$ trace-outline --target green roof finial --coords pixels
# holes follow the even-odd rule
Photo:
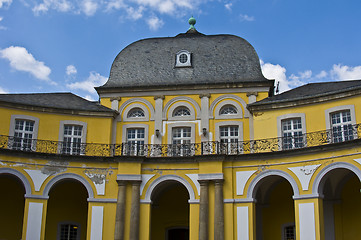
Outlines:
[[[195,26],[196,23],[196,19],[192,16],[188,21],[190,25],[189,30],[195,30],[194,24]]]

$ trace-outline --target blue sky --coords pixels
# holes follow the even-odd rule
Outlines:
[[[7,93],[42,92],[60,92],[69,91],[92,100],[97,100],[98,96],[92,87],[102,85],[107,80],[112,62],[118,53],[129,44],[142,38],[174,36],[187,30],[189,26],[187,22],[192,15],[197,19],[196,30],[205,34],[232,34],[245,38],[254,46],[260,58],[263,72],[266,77],[275,79],[280,82],[281,91],[311,82],[361,79],[361,4],[360,0],[337,1],[333,0],[303,1],[289,0],[128,0],[0,0],[0,92]]]

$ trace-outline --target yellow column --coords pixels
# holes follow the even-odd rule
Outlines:
[[[47,199],[27,198],[25,200],[24,216],[23,223],[22,240],[45,240],[45,228],[47,209]]]

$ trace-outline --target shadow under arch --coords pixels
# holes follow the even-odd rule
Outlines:
[[[14,169],[8,168],[1,168],[0,170],[0,174],[9,174],[17,177],[23,184],[25,191],[25,197],[30,197],[32,194],[31,186],[30,183],[26,177],[20,172]]]
[[[54,185],[55,184],[62,180],[69,179],[76,180],[80,182],[86,189],[88,194],[88,201],[94,199],[94,192],[89,182],[84,178],[83,177],[73,173],[65,173],[56,176],[49,181],[46,185],[43,192],[43,197],[49,198],[49,193],[51,189]]]
[[[354,165],[346,162],[335,162],[323,168],[316,176],[314,181],[313,182],[312,191],[312,195],[315,196],[319,197],[323,197],[323,193],[325,181],[326,180],[325,176],[333,170],[338,169],[345,169],[350,171],[354,173],[358,178],[361,182],[361,170]]]
[[[257,190],[260,185],[259,183],[265,178],[269,176],[278,176],[284,178],[291,186],[293,190],[293,198],[295,199],[299,198],[299,189],[297,183],[293,177],[287,173],[283,171],[279,170],[265,170],[257,175],[251,182],[248,188],[247,193],[247,199],[251,201],[254,201]]]
[[[180,183],[187,189],[189,196],[189,203],[195,202],[195,194],[193,189],[191,185],[188,181],[181,177],[176,175],[164,175],[166,176],[162,176],[154,180],[150,185],[146,191],[145,197],[143,201],[141,202],[147,203],[151,203],[152,199],[151,201],[152,194],[155,188],[160,184],[166,181],[175,181]]]

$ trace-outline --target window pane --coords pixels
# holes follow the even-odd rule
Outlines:
[[[282,137],[283,135],[282,142],[282,149],[284,150],[296,148],[300,148],[304,147],[304,140],[302,130],[302,125],[301,118],[295,118],[293,119],[288,119],[282,120],[281,124],[282,128]]]

